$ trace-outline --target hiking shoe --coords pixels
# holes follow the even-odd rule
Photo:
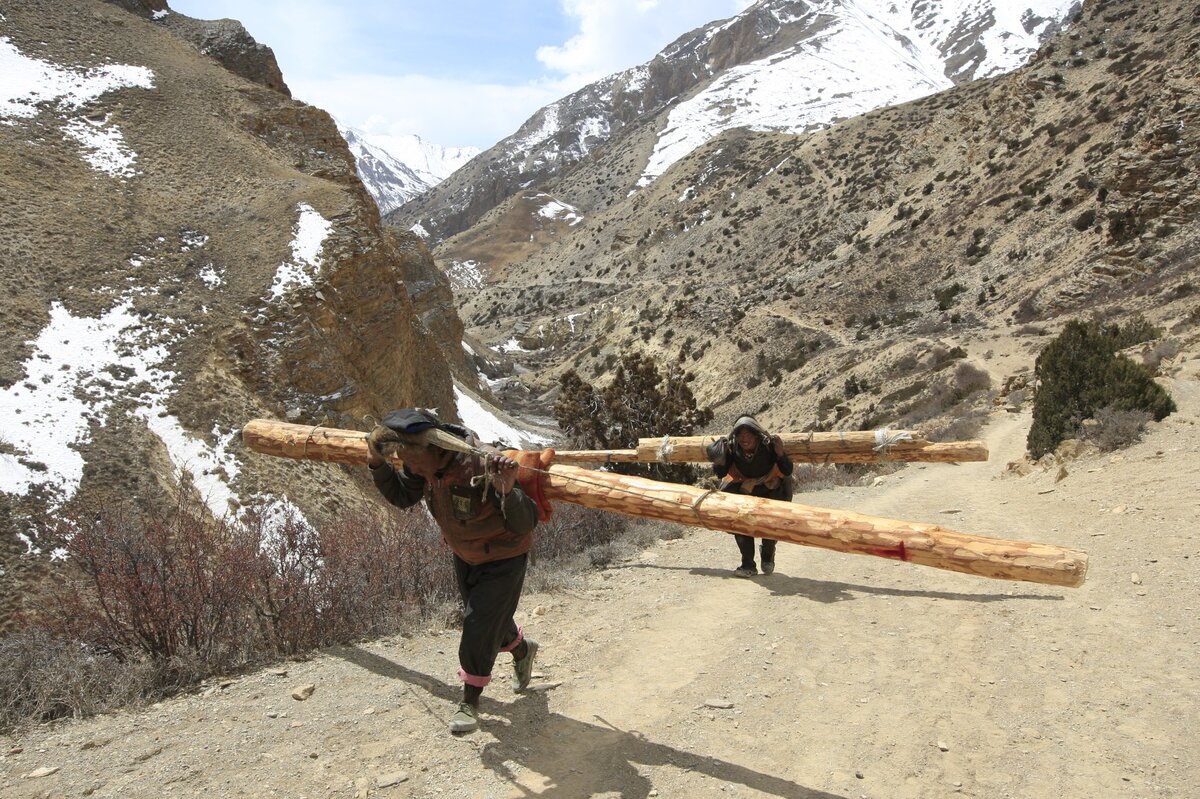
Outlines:
[[[513,664],[514,675],[513,682],[513,691],[518,694],[523,693],[528,687],[532,677],[534,660],[538,649],[537,642],[529,638],[525,638],[527,650],[526,656],[521,659],[514,659]]]
[[[461,702],[449,723],[449,728],[452,733],[463,733],[477,730],[479,725],[478,718],[478,711],[475,706],[467,702]]]
[[[774,571],[775,565],[773,561],[763,561],[762,566],[762,573],[765,575],[771,575]]]
[[[756,567],[746,567],[742,566],[737,568],[733,572],[734,576],[745,578],[755,577],[757,573]]]

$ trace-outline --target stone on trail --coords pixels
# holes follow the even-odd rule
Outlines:
[[[377,784],[379,788],[385,788],[393,786],[406,781],[409,779],[408,773],[403,771],[385,775],[383,775],[378,778]]]
[[[732,709],[735,705],[730,701],[710,699],[705,701],[705,706],[714,709]]]
[[[303,701],[309,698],[315,691],[315,684],[308,684],[294,690],[292,693],[292,698],[298,701]]]
[[[41,767],[22,776],[26,779],[35,779],[49,776],[57,772],[60,767],[56,766],[48,766],[46,767]]]

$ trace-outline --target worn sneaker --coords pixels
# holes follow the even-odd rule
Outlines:
[[[745,566],[736,568],[733,572],[734,576],[745,578],[756,577],[757,571],[755,567],[743,567]]]
[[[477,708],[468,702],[461,702],[449,723],[449,728],[452,733],[463,733],[477,730],[479,725]]]
[[[763,561],[762,566],[762,573],[765,575],[770,575],[774,572],[775,565],[773,561]]]
[[[528,688],[533,672],[533,666],[538,646],[537,642],[529,638],[525,638],[527,649],[526,657],[519,659],[514,659],[513,664],[514,673],[513,684],[513,691],[518,694],[522,693]]]

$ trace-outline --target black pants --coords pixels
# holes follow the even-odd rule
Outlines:
[[[746,535],[735,534],[735,539],[741,554],[741,567],[755,570],[755,538]],[[774,562],[776,541],[772,539],[762,539],[762,562]]]
[[[761,485],[754,488],[750,495],[781,501],[790,502],[793,496],[793,491],[790,478],[785,478],[773,491]],[[755,539],[749,535],[733,534],[741,556],[740,568],[755,569]],[[762,561],[773,563],[775,559],[776,541],[772,539],[762,539]],[[745,494],[740,485],[735,483],[724,489],[727,493]]]
[[[488,682],[499,651],[511,645],[518,635],[518,628],[513,618],[519,602],[527,564],[527,554],[472,566],[455,555],[454,564],[458,588],[463,602],[465,612],[459,648],[459,659],[464,681],[482,688]]]

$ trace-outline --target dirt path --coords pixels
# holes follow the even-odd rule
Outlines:
[[[457,740],[444,731],[457,692],[454,631],[331,650],[280,675],[263,672],[146,710],[40,729],[0,744],[0,773],[0,798],[36,796],[157,797],[163,796],[610,797],[776,796],[809,799],[876,797],[1195,797],[1200,780],[1200,670],[1197,666],[1200,546],[1194,527],[1200,512],[1200,361],[1192,360],[1171,387],[1181,410],[1120,456],[1092,455],[1074,461],[1023,477],[1007,475],[1005,465],[1020,454],[1030,418],[998,411],[986,431],[993,459],[983,464],[914,466],[883,478],[875,486],[800,495],[806,503],[937,523],[978,534],[1048,541],[1090,552],[1088,582],[1077,590],[992,581],[900,563],[783,545],[776,575],[746,581],[729,577],[737,549],[726,534],[697,531],[594,576],[578,591],[525,597],[527,631],[543,644],[535,693],[513,697],[505,663],[485,696],[483,730]],[[318,686],[308,701],[294,701],[290,691],[307,682]],[[24,778],[41,767],[59,768],[48,777]]]

